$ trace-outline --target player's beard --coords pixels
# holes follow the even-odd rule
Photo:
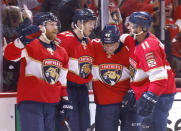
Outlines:
[[[50,40],[55,40],[55,39],[57,36],[58,30],[56,31],[50,31],[52,32],[48,31],[46,33],[46,37]]]

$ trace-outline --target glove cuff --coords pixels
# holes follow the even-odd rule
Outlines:
[[[68,97],[69,96],[64,96],[61,98],[67,101],[69,100]]]
[[[159,98],[160,97],[155,94],[149,91],[147,93],[143,93],[143,97],[153,103],[157,103],[157,102]]]
[[[134,93],[134,92],[132,88],[131,87],[128,91],[128,93]]]

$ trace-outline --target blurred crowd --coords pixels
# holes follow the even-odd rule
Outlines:
[[[74,14],[75,9],[88,7],[95,11],[98,18],[96,26],[93,33],[91,34],[91,38],[95,38],[100,36],[100,18],[99,20],[100,12],[100,7],[99,9],[100,1],[98,0],[2,0],[2,12],[3,34],[3,38],[4,44],[12,42],[17,36],[19,31],[31,24],[33,16],[40,12],[52,12],[57,16],[61,23],[61,32],[67,30],[71,29],[72,18]],[[160,29],[161,25],[160,20],[160,0],[109,0],[109,6],[108,4],[109,14],[109,24],[113,24],[117,25],[122,33],[127,33],[126,27],[128,26],[126,21],[130,14],[136,11],[146,11],[151,14],[153,19],[153,23],[150,32],[154,33],[160,40]],[[165,0],[165,16],[166,14],[165,23],[165,41],[164,41],[167,58],[170,64],[175,72],[176,78],[181,78],[181,0]],[[17,87],[17,82],[19,75],[19,62],[14,62],[3,59],[3,91],[6,92],[16,91]]]

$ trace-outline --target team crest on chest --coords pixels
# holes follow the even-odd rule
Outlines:
[[[113,86],[114,85],[120,80],[122,73],[123,66],[119,64],[101,64],[99,67],[99,73],[102,80],[104,82],[109,85]]]
[[[42,68],[43,76],[45,80],[46,81],[51,84],[55,84],[57,81],[59,77],[60,72],[62,67],[62,63],[59,61],[52,59],[45,59],[44,61],[43,59]]]
[[[93,58],[89,56],[81,56],[78,61],[79,63],[79,70],[80,74],[79,74],[82,78],[86,78],[91,72],[92,68]]]

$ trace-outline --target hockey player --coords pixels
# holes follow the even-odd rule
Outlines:
[[[139,116],[137,116],[138,123],[141,122],[142,124],[142,131],[146,130],[147,131],[166,131],[167,123],[167,119],[168,115],[173,103],[174,97],[176,90],[174,75],[168,62],[167,62],[165,53],[164,46],[155,36],[148,31],[152,23],[152,19],[150,15],[146,12],[135,12],[130,15],[129,22],[129,26],[128,28],[134,37],[135,39],[135,43],[130,45],[130,56],[129,63],[130,61],[131,83],[131,89],[125,97],[123,101],[125,104],[125,106],[130,106],[135,107],[129,103],[131,103],[134,101],[133,97],[135,93],[136,101],[136,111]],[[121,37],[122,42],[126,42],[132,41],[132,37],[125,35]]]
[[[73,110],[70,114],[69,122],[70,126],[73,131],[86,131],[90,126],[90,118],[88,90],[87,86],[88,84],[92,79],[92,74],[91,74],[93,59],[93,53],[90,39],[88,37],[91,33],[94,28],[96,20],[96,15],[91,9],[85,8],[83,9],[77,9],[75,12],[73,19],[72,30],[63,32],[59,34],[57,36],[61,41],[60,45],[65,48],[68,53],[69,57],[68,70],[69,70],[67,76],[67,89],[70,101],[71,101],[73,106]]]
[[[115,25],[106,25],[101,35],[101,41],[98,39],[91,40],[93,41],[94,51],[96,54],[94,57],[94,62],[92,71],[93,77],[93,81],[92,86],[93,84],[94,95],[96,106],[95,129],[95,131],[118,131],[119,120],[121,120],[121,131],[135,131],[133,127],[132,128],[130,124],[131,122],[132,113],[128,111],[125,111],[120,108],[122,100],[125,95],[130,87],[130,72],[128,66],[129,68],[129,47],[124,44],[120,42],[120,33],[119,28]]]
[[[55,117],[56,105],[59,101],[61,96],[67,97],[66,86],[66,77],[68,70],[68,56],[64,48],[57,46],[53,41],[56,37],[58,32],[57,17],[52,14],[53,13],[45,12],[41,13],[34,17],[34,25],[30,26],[26,28],[20,33],[18,38],[13,42],[7,45],[4,53],[5,57],[9,60],[16,61],[21,60],[21,68],[20,75],[18,83],[17,100],[19,114],[20,120],[20,125],[21,131],[55,131]],[[33,39],[39,35],[41,29],[41,34],[39,38]]]

